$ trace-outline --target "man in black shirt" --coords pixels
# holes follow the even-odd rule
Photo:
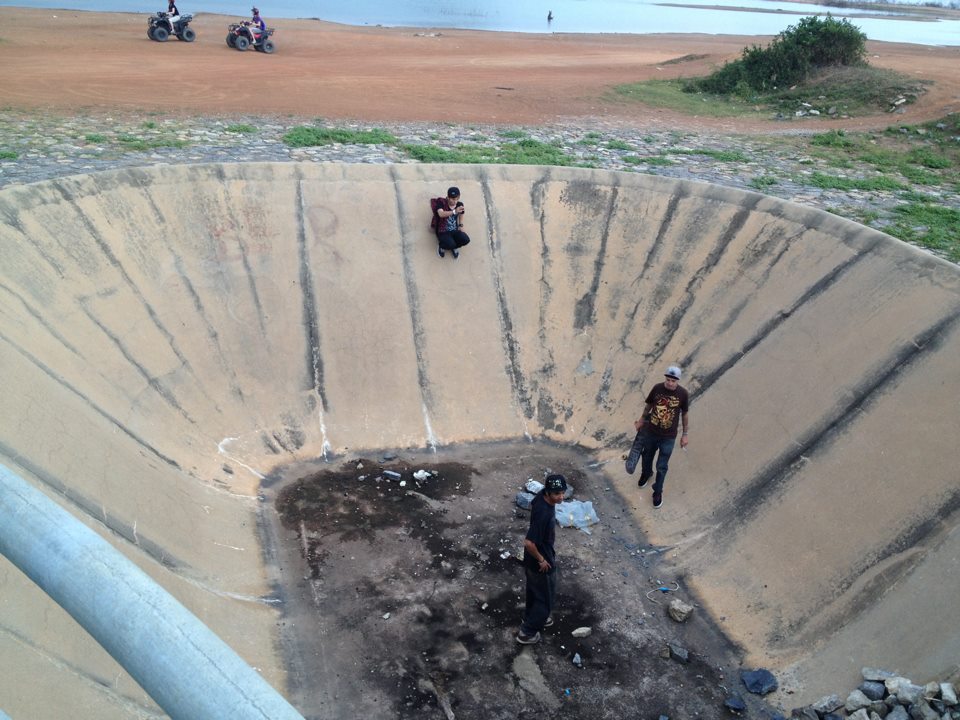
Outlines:
[[[653,506],[658,509],[662,504],[662,493],[669,462],[678,434],[678,429],[681,424],[680,447],[687,448],[689,427],[688,414],[689,398],[688,391],[679,384],[681,369],[675,365],[666,369],[664,382],[655,385],[646,398],[643,413],[635,423],[637,435],[626,463],[626,471],[632,474],[638,459],[642,459],[641,470],[638,486],[642,489],[653,475],[653,463],[656,455],[656,477],[653,487]]]
[[[554,547],[556,523],[555,516],[555,506],[562,501],[567,485],[563,475],[555,474],[546,477],[544,489],[534,499],[531,506],[530,525],[524,541],[524,564],[526,579],[526,606],[524,619],[516,639],[519,644],[535,644],[541,640],[540,630],[553,624],[551,615],[555,596],[556,568]]]

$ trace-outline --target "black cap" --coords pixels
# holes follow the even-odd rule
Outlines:
[[[548,475],[545,481],[545,491],[550,493],[565,492],[567,488],[567,484],[563,475],[559,474]]]
[[[453,187],[448,188],[447,195],[449,197],[459,197],[461,193],[458,187],[453,186]]]

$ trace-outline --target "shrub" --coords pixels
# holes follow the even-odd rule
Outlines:
[[[825,19],[814,17],[803,18],[797,25],[789,27],[775,38],[767,48],[756,46],[745,48],[740,59],[728,63],[707,77],[691,81],[683,88],[689,92],[701,91],[717,94],[737,94],[745,97],[750,91],[766,91],[803,82],[813,70],[826,67],[863,64],[866,53],[866,35],[845,19],[837,20],[828,15]]]

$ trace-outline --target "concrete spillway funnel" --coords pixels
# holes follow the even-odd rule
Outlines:
[[[271,682],[282,689],[285,669],[276,648],[276,603],[265,571],[257,523],[259,479],[287,462],[376,448],[445,446],[472,441],[530,437],[580,445],[607,461],[620,458],[644,395],[668,363],[682,364],[693,397],[691,450],[673,468],[666,507],[636,519],[660,544],[676,546],[695,589],[755,660],[795,669],[812,692],[855,679],[861,664],[886,665],[923,680],[956,672],[958,639],[940,629],[960,623],[959,481],[952,455],[960,429],[960,275],[957,268],[851,222],[755,194],[640,175],[550,168],[260,164],[165,167],[77,177],[0,192],[0,385],[7,408],[0,426],[0,458],[113,544],[193,611]],[[12,716],[127,717],[149,702],[130,679],[26,579],[2,564],[3,630],[0,635],[0,698]],[[437,258],[426,201],[454,182],[462,188],[471,242],[458,261]],[[611,465],[611,481],[624,493],[636,492],[635,482]]]

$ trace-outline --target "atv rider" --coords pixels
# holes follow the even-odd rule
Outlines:
[[[180,20],[180,14],[174,0],[168,0],[167,20],[171,34],[175,34],[174,23]]]
[[[260,15],[257,7],[251,8],[252,16],[251,24],[254,29],[254,36],[258,38],[266,31],[266,24]]]

